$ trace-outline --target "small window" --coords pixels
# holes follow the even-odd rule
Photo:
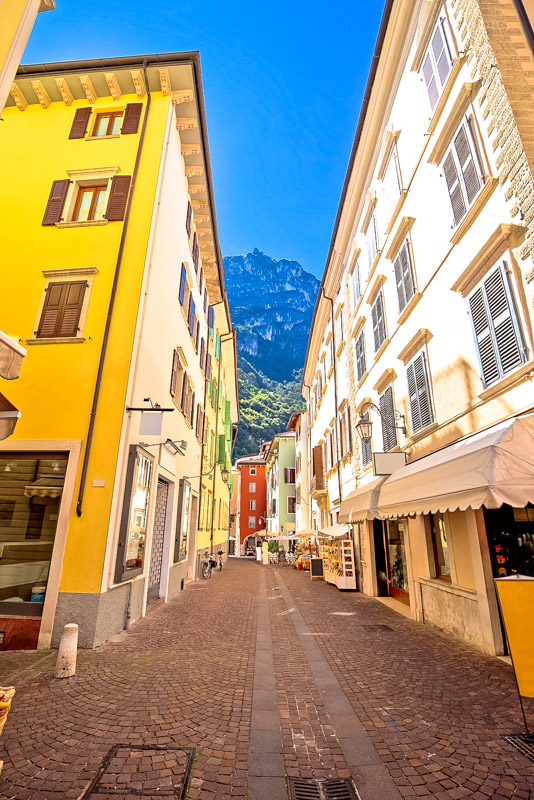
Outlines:
[[[113,135],[118,135],[120,132],[123,116],[123,111],[112,111],[114,112],[109,112],[97,114],[95,124],[93,131],[93,136],[97,137]]]
[[[363,329],[355,341],[355,360],[356,364],[357,380],[360,381],[363,377],[366,371],[366,364],[365,345],[364,332]]]
[[[256,468],[254,467],[250,467],[250,475],[256,475]]]
[[[382,292],[380,292],[372,307],[372,320],[375,352],[377,352],[386,339],[386,333],[383,297]]]
[[[444,517],[442,513],[428,514],[434,560],[435,572],[435,577],[442,580],[451,581],[450,561],[447,532]]]
[[[394,263],[394,268],[397,291],[398,296],[399,312],[404,310],[414,295],[415,291],[414,286],[413,272],[409,244],[407,240],[402,247]]]
[[[249,510],[251,511],[255,511],[256,509],[256,501],[254,498],[253,500],[249,500]]]
[[[449,151],[443,163],[443,170],[448,190],[453,213],[454,225],[458,225],[475,198],[483,184],[484,180],[480,161],[470,122],[467,118],[460,127],[453,140],[453,146]]]
[[[248,519],[248,529],[253,530],[256,528],[256,517],[254,516],[249,516]]]
[[[432,424],[434,420],[431,402],[426,363],[424,353],[421,353],[408,367],[407,374],[408,390],[413,432],[417,432]]]
[[[382,428],[383,445],[384,453],[390,450],[397,446],[397,434],[395,426],[395,420],[392,389],[390,385],[379,399],[379,404]]]
[[[249,492],[251,493],[255,493],[256,491],[256,483],[254,482],[249,482]]]
[[[77,195],[72,220],[80,222],[104,219],[104,213],[106,205],[107,183],[99,183],[86,186],[79,186]]]
[[[294,484],[295,482],[295,473],[296,473],[295,469],[291,468],[285,468],[284,471],[284,478],[285,484]]]
[[[287,512],[291,514],[294,514],[296,509],[296,498],[293,496],[291,496],[287,498]]]
[[[469,298],[469,308],[484,386],[488,386],[526,361],[526,352],[506,269],[506,262],[487,277]]]
[[[434,110],[438,101],[451,69],[452,64],[452,60],[444,27],[444,20],[440,19],[434,31],[429,48],[423,62],[423,74],[432,110]]]
[[[366,240],[368,256],[368,272],[370,273],[371,270],[378,252],[378,235],[375,210],[374,212],[373,210],[366,233]]]

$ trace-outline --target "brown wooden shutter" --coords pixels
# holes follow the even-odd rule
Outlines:
[[[87,284],[84,280],[83,282],[70,282],[66,283],[66,288],[63,307],[62,314],[57,335],[60,337],[75,337],[78,332],[78,325]]]
[[[120,221],[124,219],[130,184],[131,176],[122,175],[117,177],[117,175],[112,178],[111,188],[105,216],[108,221]]]
[[[76,110],[69,136],[68,139],[77,139],[84,138],[92,111],[90,107],[82,108]]]
[[[178,373],[178,364],[179,360],[177,351],[174,349],[173,355],[173,359],[171,375],[170,388],[170,393],[173,398],[176,394]]]
[[[37,338],[51,338],[55,336],[60,316],[66,285],[65,283],[52,283],[47,287],[45,301],[37,333]]]
[[[126,105],[123,123],[121,130],[121,134],[135,134],[138,130],[141,113],[143,107],[143,103],[131,103]]]
[[[322,446],[318,445],[313,448],[313,475],[319,477],[323,477],[323,459]]]
[[[61,220],[63,209],[68,191],[71,181],[68,179],[53,182],[42,222],[42,225],[53,225]]]

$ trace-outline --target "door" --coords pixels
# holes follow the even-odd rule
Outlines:
[[[376,574],[377,578],[377,596],[389,596],[388,583],[387,565],[384,538],[384,522],[375,518],[373,521],[373,534]]]
[[[401,520],[388,521],[387,526],[387,540],[386,553],[388,564],[388,577],[391,596],[409,605],[410,604],[408,578],[405,537],[407,530],[407,521]]]
[[[152,545],[149,570],[147,598],[147,605],[159,598],[165,529],[167,507],[168,489],[168,483],[162,479],[158,479],[153,530],[152,537]]]

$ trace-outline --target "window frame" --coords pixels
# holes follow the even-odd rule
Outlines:
[[[100,111],[95,114],[94,123],[92,129],[91,138],[102,138],[112,136],[120,136],[120,130],[113,134],[113,128],[116,119],[120,119],[124,120],[125,109],[120,110]],[[102,134],[98,134],[97,132],[101,118],[110,117],[106,133]]]
[[[442,16],[443,8],[442,8],[434,25],[428,40],[428,44],[421,61],[420,73],[426,88],[427,97],[429,102],[432,113],[436,110],[455,61],[449,39],[452,39],[445,29],[445,25],[446,17]],[[439,29],[443,42],[443,47],[440,53],[444,52],[447,58],[448,67],[447,74],[442,78],[439,68],[439,59],[436,59],[433,43]],[[433,105],[429,87],[431,81],[427,82],[427,78],[425,74],[425,65],[429,60],[432,73],[432,78],[436,87],[437,97]]]
[[[387,333],[384,298],[382,289],[381,288],[371,308],[371,318],[373,330],[373,338],[375,349],[374,353],[377,353],[387,339]],[[375,333],[375,328],[379,328],[379,321],[375,322],[375,310],[378,306],[379,302],[380,303],[382,315],[383,337],[377,345],[377,339]]]
[[[254,482],[249,481],[249,483],[248,490],[250,494],[256,494],[256,484],[255,480]]]
[[[452,573],[450,541],[450,537],[446,517],[444,513],[439,512],[435,513],[430,513],[424,517],[428,520],[428,526],[430,537],[430,542],[432,550],[434,578],[448,583],[452,583]],[[439,559],[436,533],[435,518],[439,516],[441,518],[445,535],[445,539],[447,543],[449,575],[442,573]]]
[[[441,161],[441,168],[449,197],[453,219],[453,228],[457,228],[475,203],[476,199],[487,182],[488,176],[485,170],[481,155],[481,150],[473,129],[472,117],[465,115],[453,134],[451,141]],[[471,198],[464,171],[469,166],[469,157],[464,163],[463,168],[460,160],[456,143],[462,132],[463,132],[469,150],[474,172],[479,184]],[[460,191],[463,208],[463,212],[458,216],[453,204],[453,194],[456,190],[456,183]],[[451,183],[447,174],[448,167],[445,165],[452,160],[456,176],[455,180]]]
[[[354,355],[356,368],[357,382],[361,381],[367,371],[367,363],[365,343],[365,335],[364,328],[363,326],[355,341],[354,348]],[[358,355],[358,343],[361,339],[361,353]],[[360,361],[363,360],[363,368],[360,375]]]
[[[104,182],[100,181],[93,184],[89,183],[84,185],[78,185],[74,201],[72,216],[70,221],[80,223],[100,221],[105,219],[105,216],[95,219],[94,215],[98,202],[98,195],[103,191],[103,203],[107,208],[107,200],[108,186],[109,182]],[[78,219],[82,202],[83,195],[88,191],[92,191],[92,197],[87,218],[82,220]]]
[[[256,528],[256,516],[248,515],[248,530],[255,530]],[[251,526],[251,522],[252,520],[252,524]]]
[[[287,496],[286,503],[286,513],[291,514],[296,514],[296,496]],[[290,510],[290,503],[292,500],[293,510]]]
[[[417,434],[432,426],[435,422],[435,415],[433,405],[433,400],[430,385],[428,362],[425,351],[421,349],[407,366],[408,402],[410,409],[410,417],[413,434]],[[430,418],[429,423],[423,424],[420,402],[420,391],[417,385],[417,379],[415,369],[416,362],[420,359],[422,359],[425,389],[428,399],[428,406]],[[410,390],[410,382],[409,373],[413,369],[413,379],[415,383],[416,395],[418,410],[418,416],[421,421],[421,427],[416,427],[412,403],[412,396]]]
[[[405,310],[415,295],[416,291],[415,273],[411,251],[410,241],[407,237],[403,244],[399,249],[393,264],[397,294],[399,315]],[[406,255],[406,261],[411,281],[411,294],[408,298],[406,282],[406,277],[401,260],[404,252]],[[402,294],[404,298],[404,303],[402,305],[400,288],[402,288]]]

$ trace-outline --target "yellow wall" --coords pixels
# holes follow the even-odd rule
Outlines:
[[[0,304],[3,331],[24,341],[33,338],[37,312],[46,281],[41,270],[83,267],[97,267],[84,332],[84,344],[45,344],[28,347],[19,380],[10,387],[10,398],[23,413],[12,440],[77,439],[85,442],[110,293],[123,222],[111,222],[103,226],[62,229],[40,225],[53,180],[69,178],[66,170],[118,166],[121,174],[132,175],[142,122],[142,115],[138,133],[100,141],[68,140],[76,108],[88,106],[86,101],[76,101],[69,107],[57,102],[45,109],[31,104],[23,113],[14,107],[4,109],[2,126],[0,212],[3,223],[3,286]],[[99,592],[118,445],[145,254],[169,100],[158,93],[153,98],[126,242],[101,391],[85,495],[83,516],[78,519],[73,503],[60,586],[60,592]],[[124,97],[115,105],[110,97],[96,100],[94,111],[139,101],[136,95]],[[93,478],[105,478],[105,488],[92,488]]]

